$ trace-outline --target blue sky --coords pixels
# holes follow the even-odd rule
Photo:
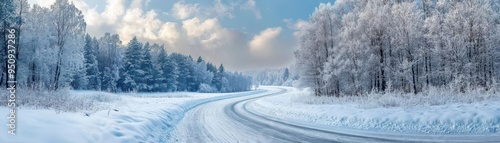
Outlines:
[[[137,36],[141,41],[145,41],[165,44],[168,52],[177,52],[191,55],[195,57],[200,56],[217,64],[224,63],[228,69],[237,70],[247,70],[267,68],[277,68],[287,66],[293,62],[293,49],[298,47],[296,32],[303,28],[309,16],[320,3],[333,2],[335,0],[183,0],[179,1],[169,0],[70,0],[83,12],[88,26],[87,32],[97,37],[102,36],[105,32],[118,33],[125,45],[133,36]],[[48,7],[56,0],[29,0],[30,3]]]

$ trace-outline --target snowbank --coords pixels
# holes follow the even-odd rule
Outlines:
[[[53,110],[43,109],[34,109],[24,108],[18,109],[17,120],[17,131],[16,136],[11,136],[4,127],[5,133],[0,133],[0,143],[30,143],[81,142],[104,143],[112,142],[114,143],[131,142],[165,142],[170,137],[169,133],[188,110],[206,102],[240,96],[264,92],[263,90],[238,93],[226,94],[174,93],[136,94],[131,94],[124,96],[114,102],[110,102],[108,106],[104,106],[100,108],[108,107],[110,109],[96,111],[93,113],[86,113],[86,111],[57,113]],[[79,96],[86,96],[95,94],[95,92],[82,91],[75,93]],[[0,113],[5,113],[6,117],[9,110],[5,107],[0,107]],[[7,124],[7,118],[4,118],[0,118],[0,122]]]
[[[426,97],[410,97],[390,95],[377,99],[374,97],[349,97],[343,98],[321,97],[317,97],[310,95],[305,91],[301,91],[292,88],[288,88],[289,94],[273,96],[262,98],[248,104],[247,107],[250,111],[268,116],[280,118],[281,119],[339,128],[367,130],[370,131],[382,131],[399,133],[436,134],[483,134],[500,135],[500,98],[496,95],[486,95],[479,100],[470,100],[463,102],[465,100],[446,99],[446,97],[451,98],[451,96],[438,96],[444,99],[433,101],[435,97],[431,95]],[[417,105],[420,103],[425,103],[427,104]],[[404,105],[406,104],[416,104],[414,105]]]

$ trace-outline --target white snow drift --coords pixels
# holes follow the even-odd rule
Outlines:
[[[111,142],[164,142],[169,138],[169,134],[175,125],[183,116],[186,111],[199,105],[211,101],[258,93],[264,91],[261,90],[257,91],[253,91],[229,94],[225,94],[175,93],[135,94],[124,95],[118,100],[111,101],[108,106],[103,106],[100,110],[93,112],[84,111],[56,113],[54,110],[26,108],[19,108],[17,116],[17,136],[12,136],[6,131],[0,134],[0,142],[5,143],[28,143],[80,142],[104,143]],[[99,92],[76,92],[76,96],[91,96]],[[8,113],[8,108],[2,107],[0,112],[4,113]],[[7,123],[7,118],[0,118],[0,123]],[[105,107],[109,109],[104,110]]]
[[[368,131],[386,132],[429,135],[434,134],[466,134],[487,135],[500,136],[500,96],[496,94],[483,93],[479,96],[453,95],[448,95],[438,92],[428,95],[372,95],[365,97],[346,97],[342,98],[322,97],[310,96],[310,92],[297,90],[293,88],[287,88],[292,91],[288,94],[279,95],[261,98],[253,102],[249,103],[247,108],[251,111],[282,120],[289,120],[306,123],[333,127],[337,128],[356,129]]]

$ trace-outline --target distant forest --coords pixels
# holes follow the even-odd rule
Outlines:
[[[63,88],[70,88],[80,90],[98,90],[114,92],[127,92],[131,91],[146,92],[168,92],[181,91],[204,92],[232,92],[250,90],[252,82],[251,77],[235,72],[226,71],[223,65],[217,66],[198,57],[195,61],[191,56],[187,56],[177,53],[168,54],[163,45],[143,43],[134,38],[126,46],[122,45],[119,35],[107,33],[101,38],[92,37],[86,34],[86,24],[82,12],[67,0],[57,0],[49,9],[34,4],[32,8],[25,0],[6,0],[6,5],[2,6],[0,17],[4,21],[0,23],[0,35],[5,35],[8,28],[16,28],[18,39],[17,83],[19,87],[40,90],[57,90]],[[0,86],[6,86],[5,82],[7,77],[5,62],[1,63]],[[0,49],[0,56],[3,62],[7,59],[5,44],[1,44]],[[0,43],[7,43],[3,37]]]
[[[301,48],[296,51],[296,64],[300,79],[300,84],[304,87],[311,87],[316,95],[323,96],[361,95],[368,93],[385,93],[390,92],[419,93],[427,90],[431,87],[459,92],[480,89],[488,91],[498,89],[498,82],[500,78],[500,12],[500,1],[496,0],[338,0],[333,4],[321,4],[310,16],[308,28],[302,33],[301,42]]]

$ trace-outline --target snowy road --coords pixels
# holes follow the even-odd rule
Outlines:
[[[389,142],[397,140],[390,140],[373,137],[366,137],[335,132],[319,129],[315,127],[283,121],[264,116],[248,111],[246,108],[247,103],[251,102],[259,98],[266,96],[271,96],[284,94],[288,91],[283,88],[266,88],[267,91],[263,93],[247,96],[216,101],[201,105],[189,111],[175,128],[169,142],[316,142]]]

